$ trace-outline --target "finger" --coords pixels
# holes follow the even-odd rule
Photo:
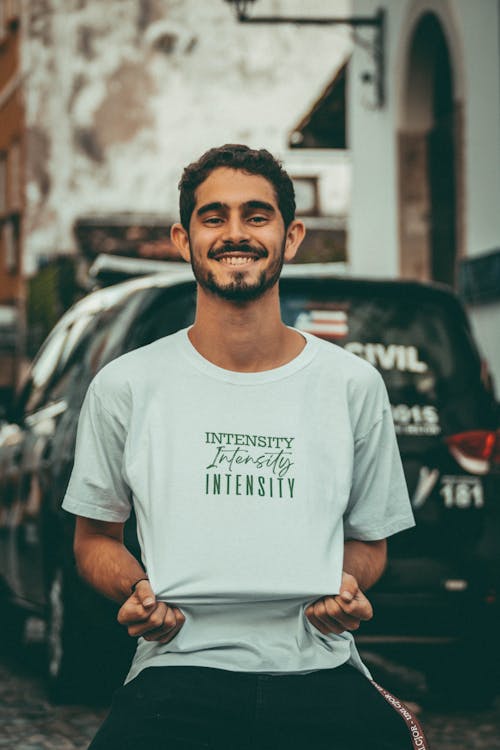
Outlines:
[[[360,619],[357,613],[355,614],[349,613],[344,611],[335,598],[328,598],[325,602],[325,606],[327,615],[323,620],[327,622],[334,620],[348,630],[357,630],[360,625]]]
[[[167,635],[176,627],[181,628],[185,619],[183,614],[177,608],[173,608],[162,602],[161,601],[153,612],[151,612],[146,620],[139,623],[133,623],[128,629],[129,635],[136,637],[143,636],[147,640],[157,640]]]
[[[138,582],[135,588],[135,592],[136,597],[142,606],[146,609],[151,608],[156,602],[156,598],[154,593],[151,587],[149,580],[145,579]]]
[[[337,632],[340,626],[341,633],[345,630],[358,630],[360,622],[358,618],[345,613],[333,597],[325,597],[313,605],[314,613],[315,617],[322,622],[323,626],[327,628],[329,632]]]
[[[324,635],[328,635],[332,631],[327,628],[324,623],[313,614],[307,616],[310,623],[319,631]]]
[[[128,629],[129,634],[136,637],[141,636],[151,631],[156,630],[164,626],[167,613],[167,605],[163,603],[158,603],[154,610],[148,612],[146,617],[134,622],[130,622]],[[168,623],[167,627],[172,627],[176,622],[170,613],[168,619]]]
[[[137,598],[135,594],[132,594],[121,607],[117,615],[117,619],[120,624],[127,626],[137,623],[144,622],[148,618],[152,611],[151,607],[145,608]]]
[[[144,639],[148,641],[152,641],[162,643],[166,643],[173,639],[178,632],[181,628],[181,625],[176,625],[170,628],[161,628],[155,631],[150,632],[144,635]]]
[[[353,631],[359,628],[360,622],[358,618],[345,614],[333,597],[325,597],[309,606],[306,612],[307,617],[315,626],[321,632],[325,634],[333,633],[340,634],[346,630]]]
[[[144,608],[135,598],[131,598],[124,603],[117,614],[117,619],[120,624],[126,626],[141,622],[147,619],[149,613]]]
[[[171,640],[172,640],[182,627],[185,621],[185,617],[181,611],[177,608],[171,608],[169,607],[162,627],[149,632],[144,636],[145,640],[152,641],[156,641],[162,643],[166,643]]]
[[[355,595],[350,591],[346,589],[345,589],[340,592],[339,597],[347,604],[352,602],[355,597]]]
[[[318,600],[307,607],[305,611],[306,616],[313,626],[321,632],[326,635],[331,632],[336,632],[335,627],[335,623],[330,623],[326,624],[323,619],[325,611],[322,599]]]
[[[350,603],[355,599],[358,594],[360,590],[356,578],[350,574],[343,571],[339,595],[345,603]]]
[[[340,595],[334,597],[334,599],[339,608],[346,614],[364,621],[371,619],[373,616],[373,610],[371,604],[365,595],[360,590],[355,598],[348,604]]]
[[[313,615],[309,618],[312,625],[324,635],[336,634],[340,634],[345,631],[345,628],[339,623],[333,620],[327,624],[322,620],[318,618]]]

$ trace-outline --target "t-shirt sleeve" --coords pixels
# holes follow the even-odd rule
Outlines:
[[[84,401],[80,415],[77,434],[74,466],[62,506],[66,510],[75,514],[94,519],[112,522],[124,522],[131,513],[130,489],[122,476],[123,458],[126,435],[125,429],[119,418],[106,409],[93,384],[91,384]]]
[[[346,539],[357,539],[363,541],[371,541],[381,539],[415,525],[394,428],[390,405],[384,386],[382,395],[383,405],[381,414],[368,432],[355,440],[354,451],[353,476],[350,495],[347,508],[344,514],[344,535]]]

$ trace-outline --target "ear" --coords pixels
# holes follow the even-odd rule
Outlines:
[[[291,261],[295,256],[305,236],[306,232],[305,226],[303,222],[299,220],[293,220],[286,230],[286,238],[284,256],[285,263]]]
[[[190,262],[191,260],[189,237],[187,232],[180,223],[176,223],[171,227],[170,236],[173,243],[178,250],[185,261]]]

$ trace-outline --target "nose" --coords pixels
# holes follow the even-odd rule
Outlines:
[[[221,240],[225,243],[235,243],[233,244],[248,242],[249,240],[249,236],[248,227],[242,219],[240,215],[236,214],[233,214],[229,216],[224,224]]]

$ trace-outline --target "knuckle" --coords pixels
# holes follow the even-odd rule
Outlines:
[[[160,613],[154,612],[149,618],[149,624],[154,628],[159,628],[163,624],[164,618],[162,614]]]
[[[317,602],[314,606],[314,615],[319,618],[323,617],[326,613],[326,609],[325,605],[323,601],[319,601],[321,602]]]
[[[339,612],[339,608],[337,603],[332,599],[328,599],[325,603],[325,607],[327,612],[330,617],[332,617],[336,616]]]
[[[168,608],[166,612],[164,617],[163,622],[166,627],[171,628],[176,624],[176,617],[175,613],[172,609]]]

